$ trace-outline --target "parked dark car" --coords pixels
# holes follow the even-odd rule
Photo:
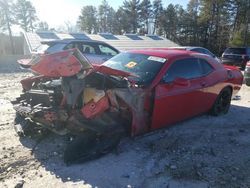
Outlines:
[[[58,52],[65,50],[76,48],[87,57],[87,58],[91,63],[100,64],[101,64],[112,57],[118,54],[119,50],[102,41],[90,40],[69,39],[65,39],[63,40],[45,41],[41,42],[41,44],[36,50],[32,58],[36,57],[37,55],[50,54]],[[29,68],[32,63],[31,63],[30,59],[22,59],[17,61],[23,68]]]
[[[241,68],[241,70],[244,70],[246,66],[247,61],[249,60],[250,54],[250,48],[246,47],[229,47],[223,52],[222,57],[222,63],[224,64],[236,66]]]
[[[244,74],[244,78],[247,86],[250,86],[250,61],[248,61],[246,65],[245,71]]]

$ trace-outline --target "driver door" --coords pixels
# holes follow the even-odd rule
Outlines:
[[[202,112],[203,110],[202,104],[205,97],[202,90],[202,74],[198,59],[196,58],[188,58],[174,61],[164,75],[161,82],[156,86],[155,91],[154,107],[151,128],[152,130],[164,127],[168,125],[188,118],[198,114]]]

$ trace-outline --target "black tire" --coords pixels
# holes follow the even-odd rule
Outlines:
[[[16,116],[14,122],[14,128],[16,132],[18,135],[18,136],[23,137],[25,136],[25,134],[27,127],[27,121],[25,119],[25,117],[24,117],[18,113],[16,113]]]
[[[211,110],[211,114],[215,116],[218,116],[223,115],[227,113],[228,113],[231,103],[232,92],[230,88],[228,87],[226,88],[225,88],[221,91],[216,100]]]
[[[19,137],[22,137],[27,136],[36,137],[44,134],[47,133],[47,130],[30,121],[31,120],[26,120],[24,116],[23,116],[18,113],[16,113],[16,116],[14,122],[14,128]]]
[[[64,154],[64,162],[68,165],[76,163],[81,163],[98,158],[107,153],[111,152],[119,143],[121,138],[121,134],[115,134],[107,136],[108,135],[98,135],[95,133],[91,131],[86,131],[79,135],[67,146],[65,151]]]
[[[250,79],[246,80],[244,81],[246,81],[246,85],[249,86],[250,86]]]
[[[240,66],[240,70],[244,71],[246,67],[246,64],[248,63],[242,63],[241,68]]]

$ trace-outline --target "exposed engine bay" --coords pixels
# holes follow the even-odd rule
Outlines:
[[[14,108],[20,117],[25,118],[26,121],[34,122],[38,126],[52,131],[57,134],[62,135],[71,134],[75,135],[79,138],[67,147],[64,158],[66,163],[77,162],[81,162],[95,157],[110,150],[119,143],[120,138],[125,135],[132,135],[132,136],[146,132],[148,128],[148,113],[145,109],[145,93],[144,89],[134,85],[127,78],[125,73],[121,73],[107,68],[93,68],[89,65],[86,65],[86,60],[79,54],[78,50],[74,49],[54,54],[48,55],[40,59],[38,63],[33,65],[33,69],[40,75],[28,78],[21,81],[23,88],[23,94],[13,102]],[[16,129],[19,135],[26,135],[24,126],[22,127],[17,123],[18,127]],[[72,150],[79,151],[73,157]]]

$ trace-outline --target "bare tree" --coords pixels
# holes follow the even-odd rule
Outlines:
[[[11,1],[4,0],[0,0],[0,9],[1,23],[0,27],[4,30],[6,30],[7,29],[9,34],[9,38],[11,46],[12,54],[14,54],[15,53],[13,39],[11,27],[12,24],[14,24],[14,19],[12,17],[12,7],[13,5]]]
[[[34,23],[37,19],[36,12],[35,8],[30,1],[24,0],[18,0],[15,6],[15,12],[16,18],[18,22],[18,26],[19,24],[21,28],[23,28],[26,32],[29,31],[33,31],[34,29]]]

